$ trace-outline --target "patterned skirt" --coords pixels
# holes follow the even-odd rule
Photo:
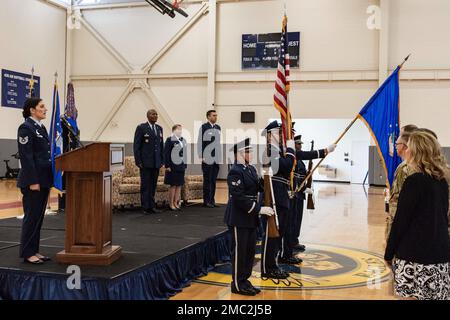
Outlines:
[[[398,259],[394,259],[393,263],[394,281],[394,290],[396,295],[403,297],[413,297],[419,300],[450,300],[450,263],[425,265],[406,261]]]

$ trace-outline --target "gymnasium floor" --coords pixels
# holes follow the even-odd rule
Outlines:
[[[385,216],[383,198],[383,188],[365,187],[358,185],[315,183],[316,211],[305,211],[303,223],[301,242],[307,245],[308,250],[299,256],[305,260],[303,264],[289,269],[293,276],[287,280],[276,283],[259,277],[259,263],[256,263],[251,281],[264,289],[257,299],[303,299],[307,300],[328,299],[395,299],[392,293],[392,282],[389,270],[385,265],[382,258],[384,247]],[[231,294],[228,286],[230,279],[228,264],[216,268],[205,277],[199,279],[172,299],[245,299],[246,297]],[[0,219],[12,217],[22,214],[20,194],[13,181],[0,181]],[[217,201],[224,203],[227,199],[227,190],[224,182],[219,182]],[[52,207],[57,205],[53,194]],[[255,261],[260,261],[258,252]]]

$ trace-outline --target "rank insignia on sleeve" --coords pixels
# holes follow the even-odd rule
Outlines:
[[[26,137],[19,137],[19,143],[23,145],[27,144],[29,140],[28,136],[24,136]]]

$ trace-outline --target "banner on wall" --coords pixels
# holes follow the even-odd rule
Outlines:
[[[242,69],[277,69],[281,48],[281,33],[270,33],[266,34],[242,34]],[[300,32],[288,32],[288,48],[290,59],[290,68],[299,68],[300,50]]]
[[[1,104],[3,107],[16,108],[22,108],[26,99],[30,97],[30,85],[31,75],[8,70],[2,69],[1,75],[2,79],[1,81],[2,87]],[[34,83],[33,92],[35,97],[40,97],[40,77],[34,75]]]

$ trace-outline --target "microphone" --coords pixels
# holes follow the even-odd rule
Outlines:
[[[79,139],[78,136],[73,127],[63,114],[60,117],[61,122],[66,128],[72,136],[78,146],[85,147]]]

